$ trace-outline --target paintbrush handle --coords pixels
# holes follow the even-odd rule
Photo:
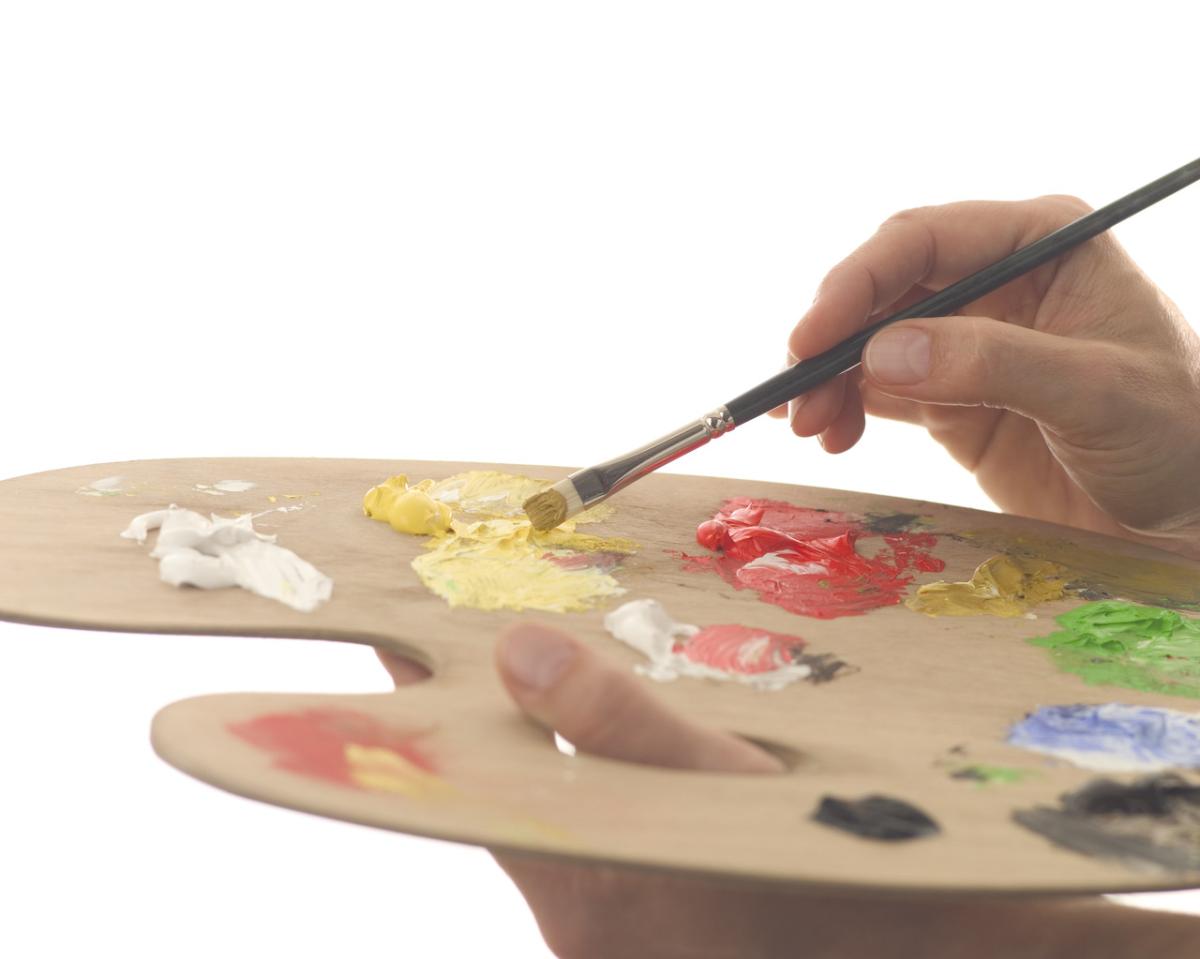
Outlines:
[[[1200,158],[1099,209],[1086,215],[908,308],[875,322],[826,352],[803,360],[727,403],[726,407],[734,423],[740,425],[859,365],[865,345],[874,334],[886,326],[905,319],[948,315],[1099,234],[1132,215],[1200,179]]]

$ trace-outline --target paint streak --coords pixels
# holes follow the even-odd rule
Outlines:
[[[242,480],[221,480],[213,484],[196,483],[193,488],[197,491],[213,496],[221,496],[227,493],[245,492],[256,487],[255,483]]]
[[[1200,767],[1200,716],[1170,709],[1109,703],[1102,705],[1062,705],[1041,707],[1010,728],[1007,743],[1066,760],[1080,767],[1100,771],[1160,771],[1177,767]]]
[[[974,764],[956,769],[951,774],[951,778],[976,782],[979,787],[998,784],[1017,784],[1039,774],[1036,771],[1001,765]]]
[[[538,532],[531,527],[522,507],[525,500],[550,485],[544,481],[499,472],[471,471],[439,481],[426,480],[410,486],[404,476],[394,476],[365,493],[363,513],[401,532],[428,536],[426,552],[411,563],[424,585],[451,605],[490,610],[584,611],[625,592],[612,574],[622,558],[637,551],[637,544],[625,538],[607,538],[579,532],[577,527],[607,518],[614,510],[606,504],[587,510],[552,531]]]
[[[1013,812],[1013,820],[1060,846],[1085,855],[1118,860],[1131,868],[1146,871],[1200,871],[1200,786],[1170,774],[1144,778],[1129,785],[1105,779],[1095,780],[1076,791],[1061,795],[1059,807],[1040,806]]]
[[[906,604],[912,609],[930,616],[957,616],[988,615],[1000,617],[1028,617],[1031,607],[1062,598],[1067,593],[1066,568],[1049,561],[1020,556],[997,555],[978,566],[968,582],[941,582],[922,585]]]
[[[884,532],[876,532],[869,524],[883,522],[878,516],[869,519],[853,514],[799,507],[779,501],[738,498],[725,501],[712,519],[699,524],[696,542],[718,555],[700,556],[679,555],[688,571],[714,571],[737,589],[754,589],[764,601],[798,614],[825,619],[862,614],[878,607],[899,604],[915,572],[939,572],[945,564],[931,554],[937,538],[929,533],[891,531],[891,525],[883,523]],[[883,543],[872,556],[860,552],[856,544],[875,537]]]
[[[653,598],[628,602],[605,616],[605,628],[618,640],[643,653],[649,664],[635,666],[635,671],[658,681],[670,681],[682,676],[693,678],[740,682],[762,690],[777,690],[800,680],[821,683],[853,670],[831,654],[810,654],[803,652],[808,643],[800,637],[737,624],[722,624],[703,627],[674,621],[663,606]]]
[[[1088,684],[1116,686],[1161,694],[1200,698],[1200,621],[1188,619],[1171,610],[1114,601],[1102,601],[1081,606],[1055,618],[1062,630],[1047,636],[1030,639],[1031,644],[1045,647],[1058,668],[1078,675]]]
[[[76,490],[77,494],[96,497],[121,495],[125,492],[124,485],[125,481],[122,476],[110,476],[95,480],[87,485]]]
[[[352,788],[418,798],[431,798],[448,792],[451,788],[437,774],[433,763],[417,743],[427,732],[403,732],[387,727],[370,716],[349,710],[319,708],[296,712],[267,714],[226,726],[230,732],[263,751],[273,754],[276,768]]]
[[[889,841],[908,840],[937,834],[941,829],[935,820],[919,808],[903,800],[881,795],[871,795],[862,799],[852,800],[829,796],[823,797],[812,817],[816,821],[865,838]]]
[[[1200,610],[1200,574],[1195,567],[1143,557],[1127,556],[1109,549],[1085,547],[1066,540],[1033,534],[1016,535],[993,529],[983,529],[962,534],[967,541],[1001,550],[1009,555],[1052,562],[1067,568],[1070,588],[1089,599],[1120,599],[1162,607]]]

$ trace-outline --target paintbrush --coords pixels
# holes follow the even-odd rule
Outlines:
[[[523,506],[535,530],[550,530],[584,509],[603,500],[651,472],[768,411],[859,365],[866,342],[878,331],[895,322],[911,318],[946,316],[1099,234],[1145,208],[1200,179],[1200,158],[1099,209],[1086,215],[911,306],[871,324],[824,353],[807,358],[680,429],[623,456],[574,473],[527,500]]]

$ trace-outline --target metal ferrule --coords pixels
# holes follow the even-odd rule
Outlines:
[[[666,464],[706,444],[710,441],[732,430],[736,425],[727,408],[723,406],[698,420],[676,431],[625,455],[571,475],[571,480],[585,507],[600,501]]]

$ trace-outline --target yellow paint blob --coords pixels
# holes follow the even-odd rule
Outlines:
[[[1031,607],[1061,598],[1066,594],[1069,570],[1059,564],[1042,559],[1019,556],[999,555],[988,559],[977,568],[968,582],[942,582],[923,585],[906,603],[911,609],[933,616],[990,615],[1000,617],[1018,617],[1027,615]]]
[[[422,769],[401,755],[387,748],[366,746],[350,743],[345,745],[344,752],[350,778],[361,788],[373,791],[402,795],[412,798],[431,798],[452,793],[452,787],[434,774]]]
[[[492,471],[470,471],[435,482],[427,479],[410,487],[405,476],[394,476],[367,492],[363,503],[365,515],[390,525],[399,532],[430,536],[426,552],[411,563],[424,585],[453,606],[468,606],[484,610],[527,609],[560,612],[583,611],[625,591],[610,573],[616,555],[629,555],[638,549],[634,541],[577,532],[577,527],[611,516],[613,508],[605,503],[586,511],[551,531],[534,531],[523,511],[524,500],[548,487],[545,481]]]
[[[428,491],[434,484],[429,480],[410,488],[404,475],[396,475],[368,491],[364,499],[363,506],[365,514],[374,519],[387,522],[398,532],[416,535],[431,535],[449,530],[453,512],[449,505],[431,497]]]

